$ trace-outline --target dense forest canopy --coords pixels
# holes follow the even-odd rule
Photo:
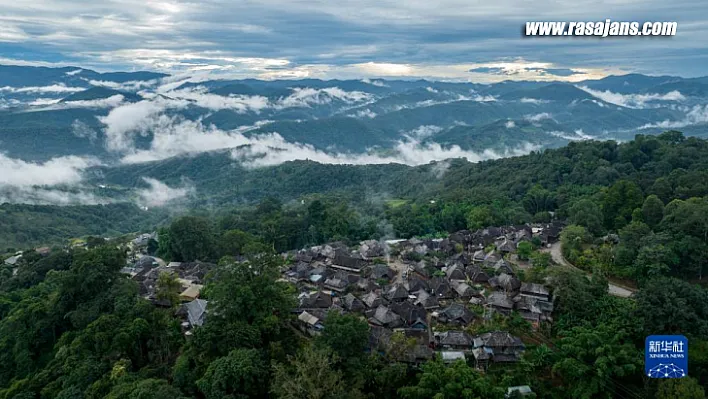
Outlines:
[[[703,398],[708,379],[708,293],[703,286],[708,255],[708,142],[671,131],[657,136],[637,136],[632,142],[581,142],[531,155],[474,164],[459,159],[414,168],[396,165],[356,167],[297,162],[236,175],[214,172],[202,191],[238,180],[248,199],[235,208],[221,204],[167,220],[168,213],[144,213],[132,205],[57,208],[5,204],[0,209],[3,243],[9,253],[43,242],[59,243],[69,237],[159,229],[159,241],[148,250],[166,261],[210,261],[218,264],[208,275],[201,296],[212,304],[208,322],[186,337],[180,330],[176,284],[171,276],[160,276],[156,292],[169,306],[159,307],[139,296],[137,283],[120,273],[127,259],[117,242],[89,237],[86,248],[54,249],[48,257],[29,251],[14,265],[2,265],[0,277],[0,398],[329,398],[503,398],[508,386],[529,385],[539,398]],[[280,278],[284,260],[282,252],[337,240],[352,244],[368,238],[435,237],[465,229],[565,219],[561,241],[564,258],[591,274],[556,268],[529,246],[518,253],[536,264],[527,277],[539,282],[551,281],[556,306],[551,327],[534,331],[522,320],[510,318],[500,325],[526,338],[527,348],[520,364],[481,372],[462,361],[447,366],[439,358],[416,367],[396,361],[391,354],[368,353],[369,325],[354,315],[329,315],[322,334],[311,341],[292,328],[296,291]],[[643,378],[642,350],[645,336],[653,334],[683,334],[689,338],[689,379],[657,381]],[[607,294],[607,278],[619,279],[639,287],[633,298],[617,298]],[[131,166],[106,177],[121,185],[145,173]],[[211,174],[206,170],[185,168],[195,178]],[[215,192],[214,198],[226,198],[227,190]],[[378,189],[387,195],[372,197]],[[149,169],[161,171],[159,163]]]

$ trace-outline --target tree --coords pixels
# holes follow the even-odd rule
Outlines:
[[[636,315],[643,322],[645,335],[664,335],[681,334],[691,337],[703,337],[708,336],[708,294],[705,289],[687,282],[672,278],[657,278],[647,282],[636,294]]]
[[[211,362],[204,376],[197,381],[197,387],[204,395],[206,399],[241,398],[262,397],[267,390],[268,368],[257,349],[237,349],[232,351],[226,356]]]
[[[490,380],[481,375],[478,371],[470,367],[463,361],[458,361],[450,365],[446,365],[439,359],[427,362],[421,366],[422,372],[418,381],[417,385],[404,387],[398,390],[401,398],[408,399],[428,399],[487,398],[491,399],[504,397],[504,390],[493,385]]]
[[[279,363],[274,366],[273,382],[271,386],[271,392],[281,399],[331,399],[358,398],[362,395],[357,389],[346,385],[344,380],[343,373],[334,367],[337,361],[336,355],[324,349],[318,349],[308,346],[299,351],[295,358],[289,358],[288,364]]]
[[[586,227],[593,235],[600,235],[603,230],[603,215],[599,206],[593,201],[589,199],[581,199],[572,205],[569,210],[569,221],[574,224]]]
[[[638,185],[632,181],[628,180],[619,180],[609,188],[605,194],[602,206],[602,210],[604,217],[604,224],[607,229],[620,229],[630,222],[633,210],[642,206],[644,197]]]
[[[660,198],[656,195],[649,195],[645,200],[642,206],[642,213],[644,222],[652,228],[656,228],[663,218],[664,214],[664,204]]]
[[[658,389],[656,395],[656,399],[705,399],[705,393],[704,388],[699,385],[695,378],[688,377],[677,379],[663,379],[658,381]]]
[[[335,354],[341,359],[348,361],[355,359],[362,358],[368,345],[369,337],[369,325],[357,316],[350,314],[341,314],[335,311],[331,311],[327,316],[324,323],[324,330],[320,336],[316,339],[316,344],[326,346],[332,349]]]
[[[214,240],[209,222],[205,219],[192,216],[184,216],[174,221],[169,228],[169,240],[171,259],[178,261],[211,260],[214,254]]]
[[[523,241],[518,244],[517,249],[517,254],[520,260],[528,260],[533,250],[531,243],[526,241]]]
[[[546,252],[534,251],[529,257],[533,266],[538,267],[544,269],[550,266],[552,259],[551,253]]]
[[[158,300],[164,301],[168,301],[173,308],[178,305],[180,301],[180,297],[179,296],[182,289],[181,283],[179,282],[177,274],[172,272],[164,272],[164,271],[159,274],[156,285],[156,296]]]
[[[167,381],[159,379],[147,379],[127,382],[123,382],[115,386],[104,399],[181,399],[185,398],[177,389],[169,385]]]
[[[492,212],[489,206],[484,205],[472,208],[466,215],[467,227],[471,230],[475,230],[483,228],[494,224],[494,220],[492,214]]]
[[[553,373],[561,377],[566,383],[569,396],[576,398],[612,398],[614,389],[615,379],[635,375],[641,367],[641,356],[639,351],[632,345],[626,342],[626,336],[604,325],[589,327],[576,327],[566,333],[560,341],[558,348],[560,352],[558,361],[552,367]]]
[[[570,261],[574,262],[577,257],[583,252],[584,246],[590,242],[591,237],[583,226],[569,225],[561,232],[561,247],[563,255]]]

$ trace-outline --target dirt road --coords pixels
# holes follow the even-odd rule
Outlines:
[[[566,261],[562,254],[561,250],[561,246],[560,242],[555,242],[557,243],[552,244],[550,248],[545,248],[544,251],[546,252],[550,252],[553,261],[563,266],[575,269],[587,274],[589,274],[579,269],[573,265]],[[634,291],[624,287],[622,287],[612,283],[608,283],[608,291],[611,295],[621,297],[630,297],[634,292]]]

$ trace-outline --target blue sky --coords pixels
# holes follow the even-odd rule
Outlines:
[[[708,75],[708,0],[614,0],[538,1],[516,0],[375,0],[268,0],[252,1],[206,0],[150,0],[98,1],[38,0],[34,1],[0,0],[0,63],[76,65],[101,70],[156,70],[174,73],[204,73],[263,78],[287,77],[348,78],[373,77],[418,77],[481,81],[512,79],[559,79],[574,80],[628,72],[690,76]],[[668,38],[522,38],[521,31],[525,21],[599,21],[608,18],[618,21],[678,21],[677,36]]]

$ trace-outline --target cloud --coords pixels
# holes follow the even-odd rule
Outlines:
[[[579,85],[578,88],[605,102],[629,108],[645,108],[649,102],[656,101],[683,101],[686,99],[679,91],[672,91],[665,94],[658,94],[654,93],[646,94],[627,94],[615,93],[608,90],[604,91],[594,90],[585,86]]]
[[[581,130],[583,129],[578,129],[573,132],[573,134],[569,134],[565,132],[561,131],[552,131],[548,132],[548,134],[571,141],[578,141],[591,140],[596,138],[586,134]]]
[[[100,164],[98,159],[74,156],[69,156],[53,158],[43,163],[26,162],[22,160],[10,158],[0,153],[0,187],[5,186],[23,187],[42,186],[53,186],[65,184],[71,185],[76,184],[82,181],[82,173],[86,168]]]
[[[505,127],[509,129],[516,127],[515,122],[512,120],[510,120],[505,123]]]
[[[676,121],[671,121],[667,120],[657,123],[647,124],[638,128],[640,129],[657,128],[668,129],[679,128],[687,126],[708,123],[708,105],[696,105],[690,108],[683,119]]]
[[[181,199],[183,199],[195,192],[194,188],[191,184],[185,183],[180,187],[171,187],[160,181],[154,178],[142,177],[143,181],[149,185],[149,188],[137,190],[137,193],[139,197],[138,202],[139,205],[147,207],[151,207],[164,206],[171,202]]]
[[[9,86],[0,87],[0,91],[8,92],[13,93],[37,93],[41,94],[48,93],[71,93],[83,91],[85,90],[85,88],[75,87],[69,87],[63,84],[53,84],[55,85],[43,86],[17,87],[13,87]]]
[[[200,107],[216,111],[226,109],[231,109],[241,113],[249,111],[258,112],[271,106],[267,97],[261,96],[234,95],[224,96],[208,93],[206,88],[202,87],[195,87],[197,88],[184,89],[168,92],[167,94],[176,98],[190,100]]]
[[[357,118],[369,118],[374,119],[377,115],[376,113],[367,108],[362,110],[358,110],[353,114],[349,116],[351,116]]]
[[[335,100],[351,103],[370,101],[373,97],[371,94],[359,91],[354,91],[348,92],[336,87],[322,88],[324,89],[302,88],[294,88],[292,94],[284,98],[278,100],[275,105],[275,108],[308,107],[315,105],[328,104]]]
[[[87,205],[106,204],[112,201],[97,196],[92,193],[87,191],[83,188],[57,189],[52,188],[30,187],[0,186],[0,203],[16,203],[36,205],[58,205],[62,206],[75,205]]]
[[[154,79],[153,80],[139,81],[115,82],[111,81],[103,81],[88,79],[83,79],[93,86],[110,88],[115,90],[128,91],[135,91],[156,86],[158,84],[158,80]],[[79,72],[82,70],[78,70]]]
[[[529,103],[538,105],[548,103],[550,102],[547,100],[546,100],[531,98],[521,98],[520,101],[522,103]]]
[[[107,126],[104,130],[106,137],[106,148],[112,151],[125,151],[133,148],[133,140],[136,135],[147,135],[156,120],[155,117],[165,110],[173,108],[177,109],[186,107],[189,102],[182,100],[175,100],[162,97],[157,97],[152,100],[144,100],[134,103],[122,105],[112,109],[106,116],[98,117],[99,121]]]
[[[94,142],[98,139],[97,132],[85,123],[77,119],[73,121],[72,125],[72,132],[76,137],[89,139],[90,142]]]
[[[411,131],[406,135],[415,139],[420,140],[430,137],[442,131],[443,129],[442,127],[433,125],[423,125]]]
[[[68,76],[73,76],[78,74],[82,72],[82,69],[77,69],[75,70],[66,72],[65,74]]]
[[[545,119],[553,119],[551,114],[547,113],[548,112],[545,112],[536,114],[529,115],[525,115],[525,119],[531,122],[538,122]]]

